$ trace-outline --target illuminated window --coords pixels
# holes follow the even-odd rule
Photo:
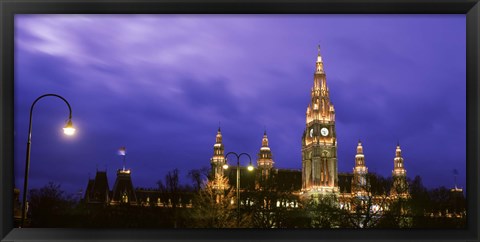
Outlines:
[[[122,198],[122,202],[127,203],[128,203],[128,197],[126,193],[123,193]]]

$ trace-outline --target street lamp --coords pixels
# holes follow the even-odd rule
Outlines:
[[[71,107],[67,100],[61,96],[56,94],[46,94],[39,97],[33,102],[30,110],[29,123],[28,139],[27,143],[26,156],[26,161],[24,181],[23,201],[22,208],[21,227],[25,226],[24,225],[24,221],[26,216],[26,200],[28,185],[28,177],[30,161],[31,140],[32,132],[32,119],[33,109],[36,103],[42,98],[50,96],[59,98],[65,102],[68,107],[69,111],[69,117],[66,125],[63,129],[65,134],[70,136],[75,133],[75,129],[72,123],[72,112]]]
[[[225,156],[225,163],[223,166],[224,169],[228,169],[227,158],[228,155],[232,154],[236,156],[237,160],[237,166],[236,183],[237,203],[237,226],[238,228],[240,213],[240,191],[239,193],[240,185],[240,158],[243,154],[244,155],[248,156],[249,160],[249,164],[247,168],[249,172],[250,171],[253,171],[254,167],[252,165],[251,157],[249,154],[245,153],[238,154],[234,152],[228,152]]]

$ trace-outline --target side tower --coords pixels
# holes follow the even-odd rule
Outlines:
[[[264,133],[262,140],[262,145],[258,154],[257,162],[257,166],[260,174],[260,179],[261,181],[265,181],[270,177],[272,168],[273,168],[274,163],[271,150],[269,147],[267,134],[265,130]]]
[[[337,144],[335,128],[335,112],[334,107],[330,100],[322,58],[320,54],[320,47],[318,47],[318,54],[316,64],[316,70],[314,74],[314,82],[311,91],[311,101],[306,110],[306,127],[303,133],[302,140],[302,190],[307,193],[329,194],[338,192],[337,152]]]
[[[110,201],[110,191],[108,183],[107,175],[106,171],[97,171],[94,179],[89,179],[89,180],[86,191],[85,192],[84,201],[89,204],[100,204],[105,205],[109,203]]]
[[[215,180],[216,177],[219,177],[224,175],[223,165],[225,164],[224,149],[224,147],[222,141],[222,136],[220,127],[219,126],[216,137],[216,142],[214,145],[214,153],[211,159],[210,158],[211,168],[211,180]]]
[[[136,191],[135,192],[131,177],[131,170],[119,169],[117,171],[117,177],[114,184],[112,194],[112,198],[110,202],[111,205],[124,204],[137,205]]]
[[[396,155],[394,159],[394,168],[392,172],[392,177],[393,183],[392,188],[390,194],[394,197],[407,197],[409,193],[408,192],[408,184],[406,178],[406,170],[404,167],[404,160],[402,156],[402,151],[399,144],[397,144],[396,151]]]
[[[363,152],[363,147],[361,141],[359,141],[357,147],[357,153],[355,156],[355,166],[353,169],[352,191],[352,194],[361,196],[365,195],[368,191],[367,186],[368,186],[367,181],[367,177],[368,169],[365,164],[365,158]]]

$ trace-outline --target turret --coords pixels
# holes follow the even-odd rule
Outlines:
[[[274,163],[271,150],[269,146],[269,144],[267,134],[265,129],[264,134],[262,140],[262,145],[258,154],[257,163],[258,168],[261,174],[262,179],[265,180],[270,176],[271,170],[273,167]]]
[[[367,185],[368,187],[367,181],[367,177],[368,169],[365,164],[365,160],[363,152],[363,147],[361,141],[359,140],[357,147],[357,153],[355,156],[355,166],[353,169],[354,178],[352,181],[352,193],[354,193],[357,195],[365,195],[366,192],[368,192]]]
[[[406,178],[406,170],[404,167],[404,160],[402,156],[402,151],[400,147],[399,143],[397,143],[395,154],[394,163],[394,168],[392,171],[392,175],[393,185],[390,193],[395,197],[407,197],[409,193],[408,192],[408,184]]]
[[[222,135],[220,125],[219,127],[216,136],[216,141],[214,145],[213,150],[214,150],[212,158],[211,159],[210,158],[212,179],[219,176],[223,176],[224,174],[223,165],[225,165],[224,148],[222,141]]]

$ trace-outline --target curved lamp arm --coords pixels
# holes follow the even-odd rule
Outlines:
[[[26,215],[26,200],[28,185],[28,177],[30,162],[31,137],[32,135],[32,116],[34,107],[37,102],[41,99],[45,97],[49,97],[50,96],[59,98],[65,102],[68,107],[69,111],[69,116],[67,124],[64,129],[65,134],[69,135],[73,135],[75,130],[73,127],[71,119],[72,119],[72,110],[70,105],[66,99],[59,95],[55,94],[44,94],[36,99],[32,104],[30,110],[29,122],[28,137],[26,153],[26,161],[24,181],[24,189],[23,194],[22,213],[21,222],[20,226],[22,227],[24,226],[24,222]]]
[[[34,107],[37,102],[41,99],[45,97],[51,96],[59,98],[64,101],[67,106],[68,106],[69,112],[69,120],[67,124],[67,125],[71,125],[72,114],[72,110],[70,105],[66,99],[61,96],[57,94],[44,94],[36,99],[32,104],[30,110],[29,122],[28,139],[29,143],[31,140],[32,121],[32,116]]]
[[[227,159],[227,156],[231,154],[235,155],[237,158],[237,166],[239,166],[240,158],[242,155],[246,155],[249,159],[249,163],[250,167],[252,165],[252,161],[251,156],[247,153],[242,153],[238,154],[235,152],[229,152],[225,155],[225,159]]]

